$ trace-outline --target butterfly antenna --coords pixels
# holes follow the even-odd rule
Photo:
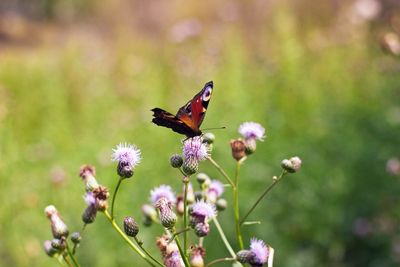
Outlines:
[[[209,128],[202,129],[202,131],[213,130],[217,130],[226,129],[226,127],[224,126],[221,127]]]

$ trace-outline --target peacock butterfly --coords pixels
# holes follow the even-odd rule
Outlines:
[[[205,116],[210,99],[212,94],[213,88],[213,82],[211,81],[205,84],[202,90],[183,106],[179,109],[176,115],[174,115],[162,109],[158,108],[152,109],[153,113],[153,117],[152,122],[159,126],[170,128],[175,132],[186,135],[189,138],[201,135],[202,133],[199,128]]]

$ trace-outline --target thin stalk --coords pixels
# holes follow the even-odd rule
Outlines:
[[[66,254],[64,254],[63,257],[64,260],[68,266],[68,267],[72,267],[72,265],[68,259]]]
[[[221,259],[216,259],[210,262],[205,266],[208,267],[214,264],[222,262],[231,261],[236,261],[236,259],[234,258],[219,258]]]
[[[278,176],[275,180],[274,178],[271,184],[270,184],[258,198],[246,214],[240,221],[240,225],[242,225],[245,221],[247,218],[260,202],[266,195],[287,173],[287,171],[283,170],[279,177]]]
[[[52,256],[57,259],[57,262],[61,265],[59,266],[64,266],[65,267],[66,266],[64,262],[63,261],[63,257],[62,256],[57,254],[56,256]]]
[[[163,267],[165,266],[161,263],[150,254],[143,246],[143,242],[141,241],[136,237],[134,237],[134,239],[137,244],[142,250],[146,255],[159,265],[159,266]]]
[[[214,223],[215,224],[223,242],[224,242],[225,246],[229,252],[230,254],[233,258],[237,256],[236,255],[225,235],[222,228],[219,223],[216,217],[213,217],[212,219]]]
[[[154,267],[155,267],[154,263],[132,242],[124,233],[119,227],[116,223],[115,221],[110,215],[106,209],[103,213],[109,221],[113,227],[119,234],[128,244],[132,249],[134,251],[140,255],[148,264]]]
[[[186,175],[183,179],[184,187],[184,203],[183,220],[185,230],[188,227],[187,222],[187,202],[188,184],[189,180],[187,176]],[[183,241],[184,255],[187,256],[187,231],[184,231],[183,236]]]
[[[112,198],[111,211],[111,218],[114,219],[114,206],[117,194],[120,186],[123,179],[121,176],[119,179],[116,187]]]
[[[72,261],[74,266],[76,267],[80,267],[80,266],[72,253],[70,249],[67,241],[65,242],[66,246],[67,252]]]
[[[233,190],[234,208],[235,225],[236,231],[236,237],[239,244],[240,250],[244,250],[243,239],[241,233],[240,215],[239,206],[239,192],[238,194],[239,188],[239,177],[240,165],[241,165],[240,161],[237,161],[235,175],[235,186]]]
[[[217,168],[217,169],[224,177],[233,188],[235,188],[235,185],[232,180],[226,173],[222,168],[222,167],[219,166],[216,161],[214,161],[210,156],[206,158]]]
[[[184,262],[185,267],[190,267],[190,265],[186,256],[185,255],[185,254],[180,243],[179,237],[177,237],[176,236],[175,241],[179,250],[181,256]],[[175,229],[173,229],[172,231],[173,235],[175,233]]]

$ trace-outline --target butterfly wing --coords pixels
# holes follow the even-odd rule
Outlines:
[[[163,126],[169,128],[178,133],[186,135],[188,137],[192,137],[197,136],[202,134],[199,128],[201,124],[204,119],[205,115],[212,92],[213,88],[213,82],[211,81],[206,83],[202,90],[197,94],[191,100],[178,110],[176,116],[164,110],[157,108],[152,109],[153,113],[153,118],[152,122],[160,126]]]
[[[178,110],[176,117],[183,121],[194,130],[199,131],[199,128],[203,121],[205,116],[210,99],[212,94],[213,88],[213,82],[211,81],[204,85],[203,89],[197,94],[191,100]]]
[[[183,121],[172,114],[166,111],[159,108],[155,108],[150,111],[153,111],[153,117],[152,122],[160,126],[166,127],[171,129],[175,132],[186,135],[186,136],[191,137],[202,134],[198,134],[189,126]]]

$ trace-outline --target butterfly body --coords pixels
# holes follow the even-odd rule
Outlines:
[[[152,109],[153,113],[153,117],[152,122],[159,126],[167,127],[171,129],[175,132],[186,135],[189,138],[203,134],[199,128],[204,119],[206,111],[212,94],[213,88],[213,82],[211,81],[204,85],[203,89],[197,94],[189,101],[183,106],[179,109],[176,115],[174,115],[160,108],[156,108]]]

